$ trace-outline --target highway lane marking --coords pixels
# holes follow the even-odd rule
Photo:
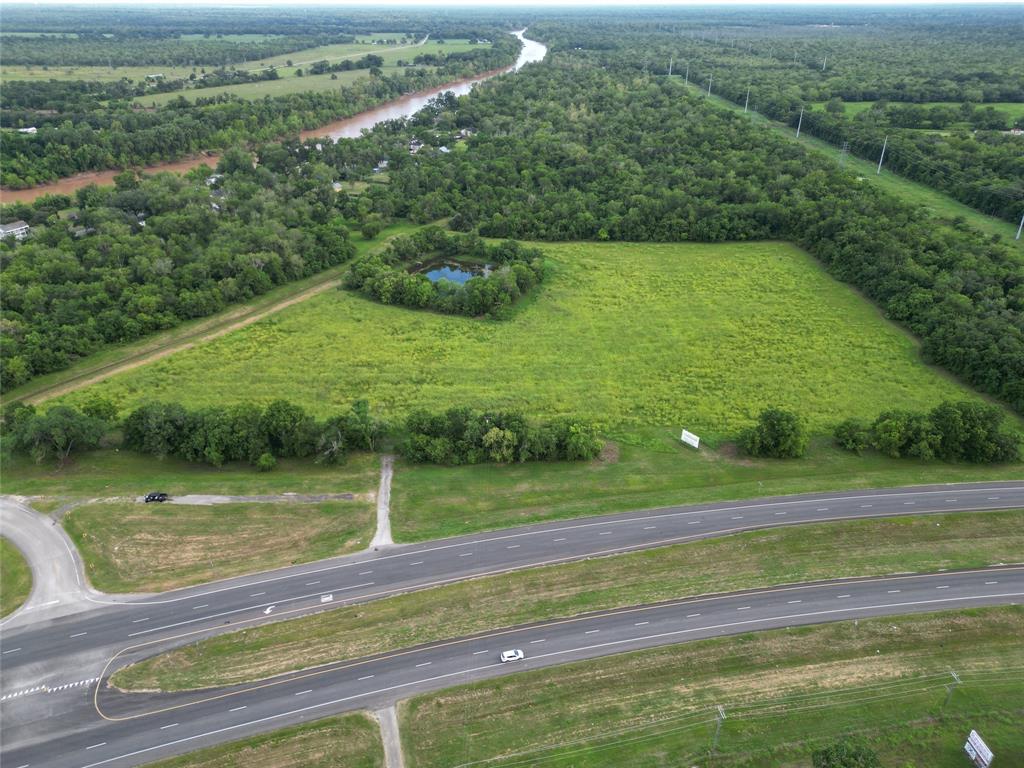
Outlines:
[[[519,548],[522,546],[518,544],[513,544],[515,545],[510,545],[506,546],[506,549],[514,549]]]
[[[358,678],[358,681],[362,681],[370,679],[374,677],[374,675],[367,675]]]
[[[546,641],[546,639],[540,639],[531,641],[530,640],[530,644],[535,644],[542,643]]]
[[[891,594],[900,593],[901,590],[897,590],[899,589],[895,590],[888,590],[887,593]]]
[[[465,557],[472,556],[473,553],[471,552],[466,552],[468,553],[463,553],[458,556],[460,557]],[[412,564],[416,564],[418,563],[414,563]]]
[[[634,626],[641,626],[646,625],[650,623],[649,621],[645,621],[641,622],[638,622],[634,623]]]
[[[304,586],[309,586],[316,585],[321,583],[318,579],[317,581],[307,582]]]
[[[416,562],[411,562],[410,565],[413,566],[423,564],[424,561],[414,561]]]
[[[844,595],[840,595],[836,596],[836,599],[843,599],[848,598],[852,595],[848,594],[842,594]]]
[[[595,629],[593,630],[589,630],[584,633],[585,634],[592,634],[597,633],[601,630]]]
[[[559,542],[564,541],[567,539],[564,537],[560,538],[556,538],[552,540],[555,542]]]
[[[373,573],[373,571],[371,570],[365,570],[367,571],[362,571],[357,574],[358,575],[368,575]]]
[[[692,618],[701,616],[701,614],[699,613],[692,613],[694,614],[689,614],[685,617],[688,618]]]
[[[781,516],[786,515],[786,512],[784,511],[780,511],[782,512],[775,512],[774,514],[777,516]]]
[[[170,724],[163,726],[160,727],[160,730],[164,730],[169,729],[175,727],[179,725],[178,723],[172,723],[174,724]]]
[[[77,633],[70,635],[69,634],[69,638],[75,638],[83,636],[87,634],[87,632],[79,632],[81,633]]]
[[[729,519],[735,520],[742,519],[743,519],[743,516],[741,515],[737,515],[739,516],[734,516]]]
[[[132,620],[132,623],[141,623],[150,620],[149,617],[144,617],[146,618],[143,618]]]
[[[642,529],[645,530],[654,530],[658,527],[656,526],[646,526]]]
[[[745,607],[739,607],[735,609],[738,611],[748,610],[752,607],[750,606],[743,606]]]
[[[949,587],[948,585],[945,585],[941,586],[937,586],[936,589],[948,589]]]
[[[603,532],[599,532],[599,534],[597,535],[603,536],[607,535],[611,535],[612,532],[610,531],[605,531]]]
[[[995,496],[991,496],[986,498],[988,499],[986,500],[997,500],[1001,497]]]
[[[266,595],[265,591],[261,592],[255,593],[249,595],[249,597],[256,597]]]
[[[106,745],[106,742],[103,742],[89,746],[84,749],[89,750],[104,746]]]
[[[124,653],[157,643],[180,639],[206,631],[197,630],[174,637],[156,639],[124,648],[110,658],[101,673],[93,693],[94,708],[99,716],[108,721],[122,721],[140,718],[262,689],[308,677],[317,676],[374,662],[393,659],[421,652],[417,649],[402,650],[370,660],[334,662],[296,676],[255,684],[243,690],[218,694],[188,703],[175,705],[152,711],[124,717],[110,717],[103,713],[98,700],[102,681],[111,665]],[[576,617],[554,621],[543,626],[549,627],[602,618],[674,607],[680,605],[712,602],[722,599],[722,595],[713,595],[700,598],[690,598],[674,602],[612,610],[595,617],[591,616]],[[889,581],[901,581],[915,579],[934,578],[935,573],[904,576],[891,576],[850,580],[848,584],[877,584]],[[779,587],[746,593],[752,597],[756,596],[821,588],[822,584],[805,584]],[[496,631],[487,636],[493,638],[524,632],[537,627],[522,627]],[[474,641],[481,638],[462,638],[432,646],[432,648],[448,647]],[[997,569],[1002,572],[1024,571],[1024,566],[1007,566]],[[962,576],[993,571],[987,568],[960,572]],[[929,601],[934,602],[960,601],[974,598],[968,596]],[[1007,594],[979,596],[989,598],[1005,597]],[[697,613],[686,615],[690,618],[702,615]],[[850,608],[844,610],[863,610],[860,608]]]
[[[247,705],[243,705],[241,706],[230,709],[229,708],[229,712],[234,712],[243,710],[247,708]]]
[[[150,628],[129,634],[129,638],[140,636],[199,622],[239,613],[243,613],[267,607],[277,603],[265,603],[257,605],[240,608],[213,614],[198,618]],[[322,593],[311,593],[303,595],[284,599],[278,602],[295,602],[320,596]],[[374,581],[345,587],[336,588],[336,591],[345,591],[374,585]],[[295,609],[305,611],[310,608]],[[282,616],[282,611],[277,614]],[[285,611],[284,615],[291,611]]]
[[[865,504],[867,505],[861,505],[860,508],[870,508],[874,505],[869,504]]]
[[[4,655],[16,652],[22,650],[19,646],[18,648],[11,649],[4,651],[0,655]]]
[[[421,663],[415,665],[417,668],[431,665],[433,663],[428,661],[429,662],[425,662]]]
[[[193,605],[192,610],[197,610],[209,607],[209,604],[201,604],[203,605],[194,606]]]
[[[824,507],[822,508],[817,508],[816,511],[820,512],[827,511],[830,509],[828,507]]]
[[[987,585],[991,585],[998,584],[998,582],[996,581],[986,581],[985,584]]]
[[[945,501],[948,503],[950,503],[958,501],[958,499],[946,499]]]
[[[790,601],[787,601],[787,604],[797,604],[803,602],[800,600],[794,600]]]
[[[704,521],[700,520],[693,520],[695,521],[690,521],[686,524],[691,525],[695,525],[699,524]]]
[[[561,527],[555,527],[556,523],[538,530],[516,532],[485,538],[475,538],[471,541],[440,544],[434,547],[382,556],[377,561],[396,559],[473,544],[505,540],[512,538],[541,535],[593,526],[661,520],[697,514],[704,514],[816,503],[823,501],[839,502],[907,496],[908,492],[861,494],[853,496],[830,496],[816,499],[784,498],[777,501],[732,505],[727,507],[711,508],[703,506],[698,509],[658,512],[667,508],[654,508],[648,511],[655,513],[609,521],[592,519],[588,522],[581,522]],[[275,576],[241,584],[221,587],[197,594],[150,601],[136,601],[132,605],[161,605],[278,581],[282,581],[345,568],[356,567],[362,563],[352,562],[325,566],[294,574]],[[966,488],[965,492],[977,494],[998,490],[1012,492],[1024,491],[1024,485],[998,488]],[[667,543],[675,539],[622,547],[614,551],[624,552],[639,547],[649,547]],[[929,490],[917,491],[909,490],[914,495],[920,497],[942,494],[944,490]],[[90,598],[94,603],[120,605],[124,603]],[[990,508],[971,506],[969,511],[984,511]],[[540,562],[536,565],[548,565],[562,560]],[[851,514],[832,519],[840,520],[851,519]],[[717,531],[724,535],[732,530]],[[946,486],[959,484],[949,482]],[[1000,509],[1004,507],[998,506],[990,509]],[[828,522],[815,520],[805,522]],[[590,554],[607,554],[611,552]]]
[[[913,505],[916,503],[912,501],[909,502],[904,502],[904,505]]]
[[[424,679],[398,684],[384,688],[344,697],[218,729],[130,752],[86,765],[81,768],[95,768],[123,759],[135,757],[169,747],[224,733],[306,713],[314,710],[346,703],[358,699],[452,678],[457,678],[473,673],[502,667],[499,663],[490,665],[447,673]],[[801,614],[735,622],[721,625],[678,630],[644,637],[612,641],[586,647],[552,652],[535,656],[534,660],[642,641],[659,639],[669,636],[762,623],[766,621],[781,621],[818,615],[825,615],[842,612],[837,609],[817,613]],[[961,601],[975,598],[962,597],[917,602],[883,605],[843,610],[872,610],[903,607],[914,605]],[[1024,593],[1009,593],[997,597],[1021,597]],[[994,597],[980,595],[977,597]]]
[[[293,695],[296,696],[300,696],[305,695],[312,692],[312,689],[308,689],[308,690],[297,692]]]
[[[477,655],[484,654],[490,652],[487,650],[479,650],[481,651],[477,651],[473,652],[473,655]]]

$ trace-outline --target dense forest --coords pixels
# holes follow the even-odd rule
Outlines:
[[[287,96],[248,101],[225,95],[190,102],[182,97],[152,112],[136,109],[124,102],[91,108],[88,94],[75,93],[75,103],[85,107],[78,111],[60,111],[54,114],[39,114],[35,108],[4,109],[6,126],[30,124],[38,130],[33,134],[3,132],[0,136],[4,158],[0,179],[5,187],[23,188],[88,170],[148,165],[180,158],[204,150],[221,148],[244,142],[260,142],[292,135],[359,112],[388,99],[464,76],[509,65],[514,61],[520,44],[516,38],[503,33],[491,47],[481,48],[448,59],[446,65],[434,68],[408,68],[397,76],[371,75],[333,91],[297,92]],[[60,95],[69,91],[63,83],[33,85],[42,94],[52,89]],[[23,104],[29,97],[30,88],[16,89],[14,96]]]
[[[1024,102],[1024,60],[1019,53],[1024,24],[1019,16],[1002,19],[988,17],[984,23],[963,19],[959,25],[922,23],[920,19],[904,28],[880,28],[862,25],[810,28],[767,27],[651,30],[631,62],[636,73],[667,74],[671,64],[675,75],[704,93],[710,84],[713,93],[802,130],[875,162],[886,145],[885,168],[936,188],[985,213],[1017,222],[1024,211],[1024,138],[1007,133],[1024,119],[986,104],[990,102]],[[587,35],[549,23],[553,49],[573,50],[579,58],[600,58],[604,51],[626,52],[633,44],[613,28]],[[843,102],[876,101],[878,107],[851,116],[844,112]],[[951,101],[955,106],[922,104]]]
[[[635,71],[636,54],[623,38],[615,49],[555,53],[546,64],[493,82],[449,106],[438,105],[404,125],[390,125],[362,139],[324,148],[323,159],[340,170],[381,157],[391,158],[390,185],[372,185],[360,201],[361,211],[429,220],[451,216],[451,226],[490,237],[547,240],[714,241],[771,238],[791,239],[808,249],[840,279],[852,283],[922,339],[924,356],[1024,412],[1024,269],[1008,248],[962,227],[941,226],[922,212],[858,180],[831,161],[731,112],[714,108],[676,79]],[[396,151],[412,135],[438,147],[462,127],[475,130],[464,152],[425,152],[412,157]],[[639,34],[632,44],[641,50],[646,38]]]
[[[0,383],[6,390],[35,376],[67,367],[71,362],[108,344],[132,340],[192,318],[204,317],[230,304],[262,294],[274,286],[317,273],[350,258],[354,252],[338,210],[330,169],[310,162],[298,168],[277,146],[264,151],[258,169],[245,151],[229,151],[220,162],[220,175],[208,176],[201,168],[185,177],[164,174],[140,180],[126,171],[114,187],[85,187],[73,197],[48,196],[30,206],[18,204],[4,207],[4,216],[23,218],[36,228],[28,242],[0,244],[0,286],[3,294]]]

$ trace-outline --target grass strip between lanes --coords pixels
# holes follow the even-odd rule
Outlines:
[[[6,616],[14,611],[24,603],[30,593],[32,584],[31,573],[27,562],[18,548],[8,539],[0,537],[0,617]]]
[[[236,741],[150,764],[152,768],[249,768],[253,766],[265,768],[378,768],[385,764],[378,725],[365,713],[356,713],[311,722]]]
[[[354,658],[513,625],[600,610],[690,596],[830,578],[881,575],[898,572],[979,567],[1000,562],[1024,562],[1024,510],[912,517],[794,526],[484,578],[333,610],[317,615],[221,635],[147,660],[114,673],[113,685],[138,690],[183,690],[249,681],[332,661]]]
[[[1024,607],[1016,606],[875,619],[757,633],[690,643],[532,671],[416,697],[399,707],[407,768],[545,766],[659,768],[674,766],[808,767],[812,749],[853,731],[873,744],[887,768],[957,768],[966,764],[962,746],[971,728],[978,728],[997,757],[1009,765],[1024,752],[1024,643]],[[718,704],[726,708],[715,756],[709,759]],[[964,681],[945,704],[950,669]]]

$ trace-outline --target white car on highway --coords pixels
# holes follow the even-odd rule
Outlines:
[[[504,650],[500,655],[500,660],[502,663],[506,663],[518,661],[525,659],[525,655],[523,651],[519,649]]]

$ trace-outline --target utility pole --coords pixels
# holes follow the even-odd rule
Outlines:
[[[719,740],[720,733],[722,722],[726,719],[726,715],[724,709],[721,705],[717,705],[716,727],[711,750],[712,757],[715,754]]]
[[[1018,228],[1016,235],[1015,240],[1020,240],[1022,232],[1024,229],[1024,215],[1022,215],[1021,222]]]
[[[798,125],[796,131],[796,138],[799,138],[800,133],[802,124],[802,119],[804,112],[804,107],[801,107],[801,109],[798,121]]]
[[[744,113],[747,113],[748,109],[749,101],[750,89],[750,85],[748,85],[745,101],[744,108]]]
[[[840,164],[841,168],[845,166],[845,162],[848,154],[849,148],[849,142],[844,140],[841,152]]]
[[[826,55],[823,61],[822,68],[822,70],[820,71],[824,72],[826,67],[827,57]]]
[[[668,69],[668,77],[671,77],[674,61],[674,56],[670,58],[670,63]]]
[[[887,140],[888,136],[886,135],[883,143],[883,147],[881,153],[878,165],[876,172],[876,175],[879,175],[881,170],[884,158],[887,145]]]
[[[711,94],[712,81],[713,75],[709,73],[709,79],[707,95],[709,98]]]
[[[951,671],[952,682],[946,685],[947,694],[944,702],[942,706],[943,710],[948,704],[955,689],[961,682],[961,680],[955,671]]]

